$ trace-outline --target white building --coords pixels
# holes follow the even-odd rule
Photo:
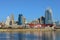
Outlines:
[[[10,25],[14,25],[14,15],[12,13],[10,16]]]
[[[10,24],[10,17],[8,16],[6,21],[5,24],[9,26]]]

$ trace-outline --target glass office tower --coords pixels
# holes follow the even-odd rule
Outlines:
[[[47,8],[45,12],[45,24],[52,24],[53,23],[52,18],[52,12],[51,8]]]

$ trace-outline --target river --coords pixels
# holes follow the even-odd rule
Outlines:
[[[0,40],[60,40],[60,32],[58,31],[38,31],[40,32],[36,31],[35,32],[31,31],[27,32],[26,31],[24,32],[0,32]]]

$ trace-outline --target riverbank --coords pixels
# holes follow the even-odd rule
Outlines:
[[[54,31],[51,29],[0,29],[0,32],[20,32],[31,31]]]

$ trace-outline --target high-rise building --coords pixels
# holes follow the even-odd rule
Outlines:
[[[53,23],[52,18],[52,12],[51,8],[47,8],[45,12],[45,24],[52,24]]]
[[[42,16],[40,19],[40,24],[45,24],[45,17]]]
[[[27,23],[26,22],[26,19],[23,15],[22,20],[23,24]]]
[[[40,25],[40,18],[38,18],[38,22]]]
[[[14,16],[15,15],[11,14],[10,19],[10,25],[13,25],[14,23]]]
[[[23,23],[23,15],[21,14],[19,14],[18,21],[18,25],[22,25]]]
[[[45,24],[45,17],[41,16],[42,17],[38,18],[39,24]]]
[[[10,24],[10,17],[8,16],[6,21],[5,24],[9,26]]]

